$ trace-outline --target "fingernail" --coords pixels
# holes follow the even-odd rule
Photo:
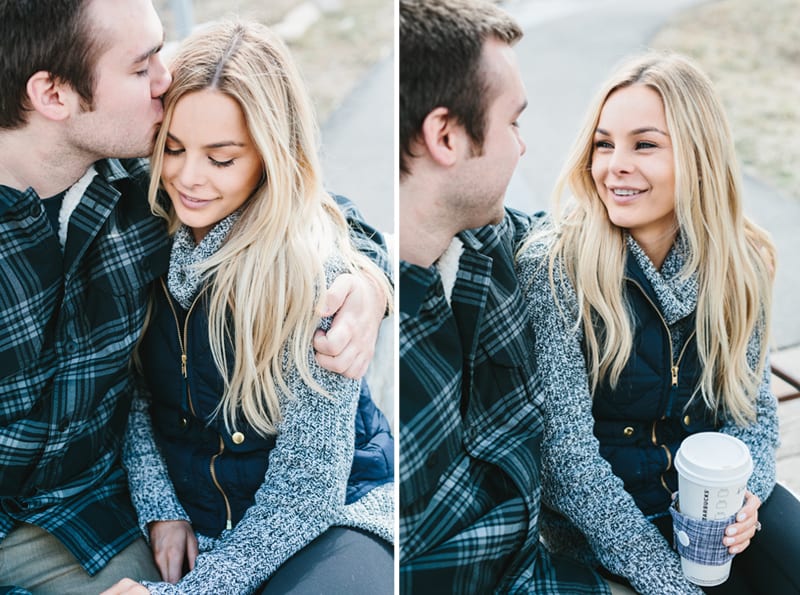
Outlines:
[[[739,545],[730,549],[730,553],[735,554],[739,553],[740,549]]]
[[[744,513],[739,513],[739,515],[737,517],[737,521],[741,522],[745,520],[747,517],[748,516]]]
[[[730,545],[734,543],[734,538],[728,537],[730,538],[725,538],[724,541],[725,545]]]
[[[730,536],[732,536],[736,535],[738,531],[736,527],[730,527],[726,530],[726,534]]]

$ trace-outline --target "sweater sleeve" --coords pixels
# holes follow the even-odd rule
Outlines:
[[[770,495],[776,482],[776,451],[779,441],[779,431],[777,405],[777,400],[771,390],[769,356],[767,356],[756,400],[756,419],[748,425],[741,427],[729,420],[721,429],[721,432],[731,435],[743,441],[749,448],[753,462],[753,472],[748,482],[748,489],[758,497],[763,504]],[[748,362],[752,369],[756,368],[762,329],[758,329],[751,338],[748,347]]]
[[[594,554],[606,569],[629,580],[638,593],[656,595],[682,595],[703,593],[700,588],[687,581],[682,572],[679,558],[653,524],[646,519],[624,487],[622,480],[615,476],[610,465],[599,453],[599,444],[593,433],[592,401],[579,333],[575,330],[577,306],[574,290],[556,279],[560,294],[557,302],[551,290],[548,269],[547,244],[537,243],[528,247],[519,257],[518,272],[530,323],[534,329],[537,368],[545,394],[545,429],[542,449],[543,501],[571,521],[585,536]],[[566,553],[578,556],[579,543],[566,546]]]
[[[149,544],[148,524],[155,521],[168,520],[189,520],[176,495],[164,461],[155,441],[149,410],[149,400],[145,393],[146,389],[139,382],[132,404],[123,447],[122,461],[127,473],[131,499],[136,510],[140,529]]]
[[[286,560],[328,529],[344,508],[346,485],[353,459],[355,414],[359,393],[359,382],[324,370],[316,362],[312,350],[308,350],[308,360],[313,378],[329,393],[325,396],[304,382],[292,366],[287,378],[292,397],[282,400],[283,420],[279,423],[276,444],[269,456],[269,463],[264,481],[255,496],[255,501],[234,529],[224,534],[212,550],[197,557],[195,568],[175,585],[164,583],[144,583],[152,593],[220,594],[252,592],[279,568]]]

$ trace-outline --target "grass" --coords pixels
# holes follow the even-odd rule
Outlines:
[[[797,39],[800,28],[800,0],[723,0],[700,5],[683,12],[659,32],[652,43],[653,47],[678,51],[694,58],[713,80],[725,106],[745,172],[771,185],[784,194],[800,200],[800,82],[800,44]]]

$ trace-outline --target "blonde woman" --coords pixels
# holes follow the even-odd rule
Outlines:
[[[701,589],[685,580],[672,543],[671,496],[678,486],[672,460],[683,438],[699,431],[719,431],[738,437],[749,446],[755,465],[743,508],[719,538],[721,555],[747,552],[734,560],[731,579],[709,593],[798,592],[798,571],[788,561],[797,560],[800,508],[794,498],[775,482],[775,452],[778,436],[776,401],[770,391],[767,355],[774,249],[769,236],[743,215],[739,174],[731,136],[721,105],[707,77],[685,58],[668,54],[648,54],[630,61],[606,83],[593,105],[558,184],[553,221],[532,232],[518,254],[518,269],[536,339],[536,361],[546,392],[547,418],[543,450],[545,500],[555,512],[544,518],[542,533],[552,550],[589,561],[630,582],[638,592],[655,595],[701,593]]]
[[[226,22],[185,41],[172,64],[173,83],[164,99],[165,114],[152,159],[151,207],[168,219],[174,237],[168,273],[155,289],[151,318],[139,349],[144,382],[152,401],[137,401],[130,422],[124,459],[139,519],[165,583],[120,582],[110,592],[190,593],[313,592],[386,593],[392,590],[393,475],[390,435],[371,445],[372,451],[354,462],[355,428],[371,427],[372,419],[355,419],[361,383],[318,366],[311,345],[316,330],[330,323],[317,317],[322,293],[338,274],[375,266],[351,247],[347,225],[333,199],[322,190],[316,152],[316,127],[307,93],[284,46],[265,26]]]

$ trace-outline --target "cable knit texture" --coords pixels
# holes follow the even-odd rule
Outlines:
[[[200,549],[195,568],[175,585],[164,583],[144,583],[153,594],[235,594],[250,593],[261,585],[288,559],[332,526],[353,527],[372,533],[389,542],[393,541],[393,483],[379,486],[354,503],[345,506],[345,490],[353,460],[355,415],[360,383],[325,370],[316,363],[313,350],[309,348],[308,359],[312,376],[331,396],[323,396],[307,385],[284,355],[284,366],[292,396],[281,398],[283,421],[279,424],[276,445],[270,453],[269,465],[263,483],[255,495],[255,501],[238,524],[215,539],[197,534]],[[135,401],[127,432],[123,459],[129,475],[132,500],[137,511],[143,534],[148,538],[147,523],[158,520],[189,519],[177,498],[163,460],[155,443],[146,399],[140,394]],[[328,284],[342,271],[340,266],[328,264],[326,274]],[[323,328],[329,327],[330,319],[324,319]]]
[[[704,592],[683,577],[678,555],[636,505],[599,451],[599,444],[593,432],[592,401],[581,343],[581,330],[574,331],[578,310],[575,291],[561,270],[555,271],[558,302],[554,299],[548,275],[548,243],[540,242],[530,246],[518,259],[518,271],[531,324],[535,327],[537,368],[544,385],[546,419],[542,453],[544,501],[560,514],[543,514],[542,529],[551,550],[595,565],[599,563],[615,574],[627,577],[638,592],[653,595],[684,595]],[[775,451],[778,439],[777,403],[770,391],[768,365],[757,398],[757,421],[746,428],[727,421],[720,430],[741,439],[749,446],[754,462],[754,472],[747,487],[764,502],[775,484]],[[682,341],[679,320],[696,308],[697,290],[696,276],[683,280],[678,273],[686,258],[683,243],[676,242],[661,270],[657,270],[634,240],[628,236],[627,244],[658,295],[660,309],[676,341]],[[751,339],[748,355],[753,368],[757,361],[758,330]]]

